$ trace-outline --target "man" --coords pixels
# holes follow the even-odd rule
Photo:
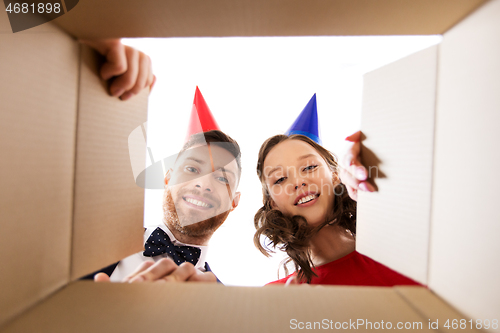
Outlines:
[[[167,281],[216,281],[215,276],[210,272],[210,268],[206,261],[206,255],[210,238],[226,219],[228,215],[238,205],[240,193],[236,191],[241,173],[240,149],[236,141],[220,131],[197,87],[192,112],[187,141],[177,156],[173,165],[166,173],[164,178],[163,223],[157,226],[146,229],[144,236],[145,244],[144,250],[120,261],[110,276],[102,273],[95,275],[95,281],[142,281],[160,277]]]
[[[189,138],[178,157],[175,166],[182,166],[189,160],[199,163],[206,168],[209,160],[213,175],[220,179],[227,176],[228,182],[225,186],[228,196],[220,195],[220,185],[215,185],[216,191],[211,188],[210,177],[204,170],[205,178],[201,177],[198,182],[206,180],[209,184],[205,191],[208,195],[199,189],[187,196],[182,196],[180,188],[188,188],[189,182],[197,178],[193,170],[190,180],[180,181],[187,176],[180,170],[169,170],[165,176],[164,215],[164,224],[158,227],[170,237],[174,246],[189,244],[200,249],[201,256],[194,265],[188,262],[174,261],[166,254],[148,257],[140,253],[129,257],[104,269],[105,273],[92,274],[84,278],[93,278],[97,281],[110,281],[109,273],[114,281],[128,281],[139,275],[151,280],[159,279],[181,281],[215,281],[216,279],[205,260],[208,241],[230,212],[237,206],[240,194],[230,190],[238,185],[241,170],[240,153],[238,143],[220,131],[197,86],[188,134],[200,133]],[[133,48],[122,44],[119,39],[106,39],[102,40],[81,40],[81,42],[93,48],[104,57],[105,61],[100,70],[101,79],[110,81],[109,94],[125,101],[137,94],[144,88],[152,89],[156,80],[152,72],[151,61],[147,55]],[[234,165],[223,168],[224,161],[229,162],[227,151],[232,154],[230,159],[236,161],[237,171],[235,174]],[[152,234],[157,229],[151,228],[145,231],[145,237]],[[203,182],[194,185],[203,188]],[[183,212],[180,218],[177,210]],[[214,207],[202,207],[207,204]],[[231,201],[231,208],[226,207]],[[222,166],[215,168],[218,163]],[[206,274],[200,273],[208,270]],[[206,135],[200,134],[206,131]],[[216,176],[222,172],[222,176]],[[200,220],[204,216],[206,220]],[[142,280],[136,277],[136,281]]]

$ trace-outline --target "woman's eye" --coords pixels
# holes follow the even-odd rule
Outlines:
[[[285,179],[285,177],[283,177],[279,178],[278,180],[276,180],[274,184],[278,184],[282,183]]]
[[[193,173],[198,173],[198,171],[195,167],[187,166],[185,169],[190,172]]]
[[[310,171],[315,169],[318,165],[310,165],[312,166],[307,166],[307,167],[302,170],[304,171]]]

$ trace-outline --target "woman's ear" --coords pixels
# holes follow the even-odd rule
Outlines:
[[[332,181],[333,185],[337,185],[337,184],[341,183],[340,178],[337,171],[335,169],[331,168],[329,169],[331,169],[332,177]]]
[[[333,181],[333,185],[337,185],[341,183],[340,178],[337,173],[333,173],[332,176]]]
[[[270,196],[269,199],[269,203],[272,209],[278,209],[278,207],[274,201]]]

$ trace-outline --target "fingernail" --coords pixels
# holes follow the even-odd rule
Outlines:
[[[117,96],[121,96],[124,92],[124,89],[116,89],[118,90],[111,91],[112,96],[117,97]]]
[[[143,276],[138,276],[134,278],[129,281],[129,283],[140,282],[146,281],[145,280]]]
[[[366,182],[366,185],[369,192],[373,192],[377,191],[376,187],[370,183],[368,182]]]
[[[366,183],[364,182],[360,183],[359,182],[358,189],[359,189],[363,191],[369,191],[369,190]]]
[[[366,174],[366,170],[362,167],[357,167],[356,170],[355,175],[358,180],[366,180],[367,176]]]
[[[123,101],[125,101],[129,99],[133,96],[133,94],[129,92],[124,93],[123,95],[121,95],[120,99]]]

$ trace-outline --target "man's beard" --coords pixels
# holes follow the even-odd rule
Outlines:
[[[167,188],[164,192],[163,208],[165,223],[181,233],[191,237],[200,237],[213,234],[224,222],[230,212],[229,209],[217,215],[201,221],[200,222],[192,223],[192,221],[184,221],[188,223],[184,223],[180,220],[176,210],[174,201],[169,188]],[[182,219],[189,219],[183,216]]]

